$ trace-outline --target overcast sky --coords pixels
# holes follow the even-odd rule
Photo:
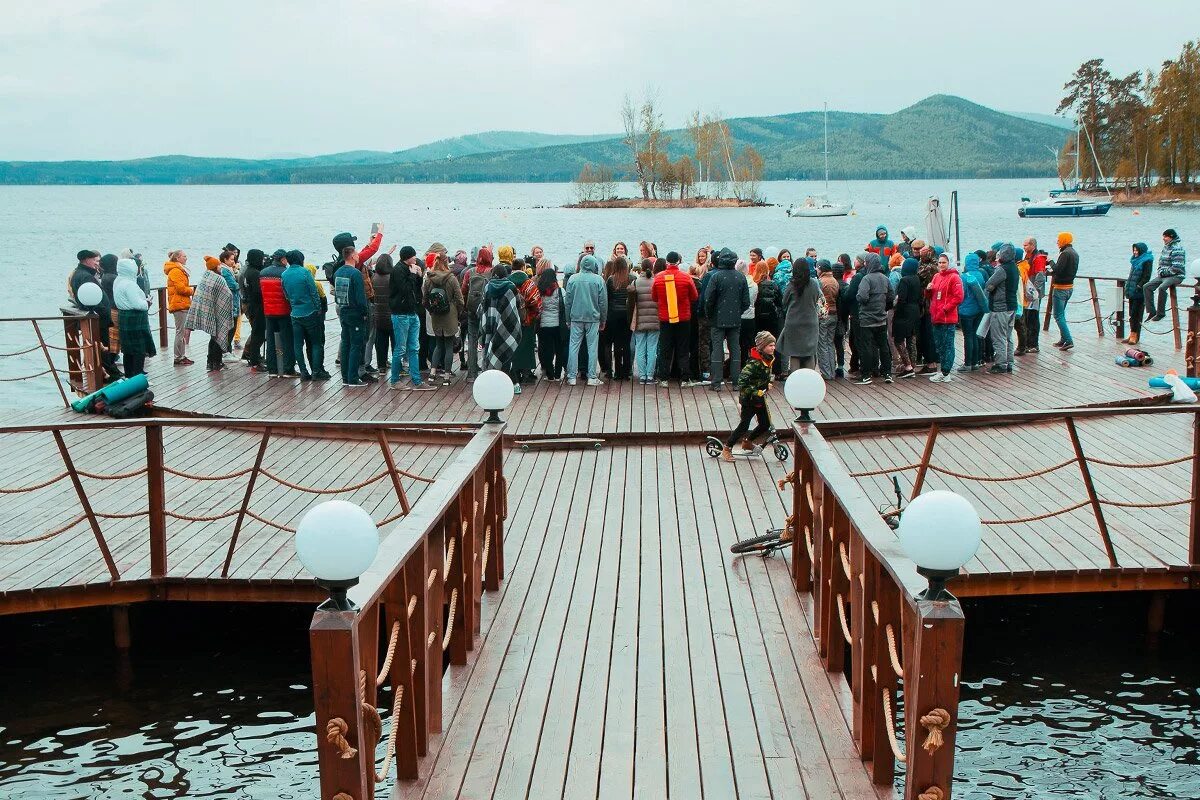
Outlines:
[[[1117,75],[1157,66],[1200,32],[1200,0],[966,3],[959,0],[867,0],[812,2],[801,0],[556,0],[552,2],[476,0],[0,0],[0,160],[127,158],[172,153],[253,157],[365,149],[396,150],[445,137],[488,130],[594,133],[616,131],[621,95],[657,86],[669,127],[679,126],[691,108],[719,109],[728,116],[765,115],[830,107],[850,111],[893,112],[934,93],[951,93],[1002,110],[1053,113],[1070,73],[1084,60],[1100,56]]]

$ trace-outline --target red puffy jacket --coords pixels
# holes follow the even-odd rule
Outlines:
[[[290,305],[282,288],[282,277],[283,267],[277,264],[273,264],[260,272],[259,283],[264,315],[270,317],[281,317],[290,315]]]
[[[958,312],[959,304],[964,300],[964,288],[960,275],[955,267],[947,267],[934,276],[927,290],[931,319],[934,324],[957,324],[959,320]]]
[[[654,276],[651,292],[652,297],[657,304],[660,323],[673,323],[690,321],[692,314],[692,304],[698,299],[698,290],[690,275],[681,271],[676,265],[668,265],[667,269]]]

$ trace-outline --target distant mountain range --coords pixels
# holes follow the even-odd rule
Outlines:
[[[500,182],[571,181],[585,164],[612,166],[619,175],[629,177],[628,152],[618,136],[611,134],[580,136],[498,131],[451,138],[396,152],[354,151],[314,157],[261,160],[167,156],[121,161],[0,162],[0,184],[198,184]],[[1046,148],[1061,148],[1065,129],[1026,115],[1005,114],[953,96],[935,95],[893,114],[829,113],[830,166],[833,177],[849,178],[1033,177],[1053,174],[1054,162]],[[802,112],[784,115],[728,119],[735,146],[752,145],[763,155],[766,179],[813,179],[823,175],[823,113]],[[691,152],[690,140],[685,130],[672,130],[669,151],[673,159]]]

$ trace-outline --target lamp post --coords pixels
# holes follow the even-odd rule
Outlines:
[[[476,404],[489,413],[486,423],[502,423],[499,413],[510,405],[514,397],[514,385],[509,376],[502,371],[493,369],[482,372],[476,379],[472,387],[472,394]]]
[[[316,583],[329,592],[330,599],[319,606],[320,610],[343,611],[358,610],[347,596],[348,589],[357,584],[361,575],[370,567],[378,552],[379,538],[375,522],[365,510],[353,503],[341,500],[332,500],[320,503],[305,513],[298,526],[295,538],[296,552],[302,564],[315,578]]]
[[[826,385],[824,379],[818,371],[811,369],[806,368],[796,370],[787,377],[784,386],[785,397],[790,405],[801,413],[795,421],[799,422],[813,422],[810,412],[821,404],[826,394]]]
[[[969,501],[954,492],[939,490],[925,493],[914,499],[902,513],[898,531],[899,542],[906,555],[917,564],[918,572],[928,580],[930,586],[917,597],[926,600],[947,601],[955,599],[945,588],[946,581],[959,573],[960,568],[974,556],[980,544],[981,526],[978,514]]]

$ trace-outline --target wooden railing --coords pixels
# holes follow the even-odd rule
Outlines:
[[[149,581],[191,577],[171,574],[168,533],[192,526],[220,526],[219,535],[205,538],[225,552],[219,577],[197,579],[207,583],[229,578],[240,538],[249,525],[293,534],[292,520],[305,507],[291,500],[281,506],[290,517],[277,520],[280,493],[259,505],[265,482],[311,498],[342,495],[375,486],[395,497],[394,513],[376,522],[384,527],[414,512],[404,484],[423,483],[436,487],[440,478],[421,475],[397,465],[392,445],[423,443],[471,446],[479,435],[479,425],[411,422],[190,419],[159,418],[131,420],[96,419],[67,424],[0,426],[0,438],[50,434],[63,468],[54,474],[28,475],[17,485],[0,486],[0,514],[6,516],[8,535],[0,539],[1,549],[42,547],[39,558],[53,558],[58,538],[88,526],[112,584],[127,580],[121,562],[113,556],[112,527],[121,524],[127,563],[141,560],[137,553],[129,554],[128,539],[143,537],[149,552]],[[270,442],[292,437],[353,442],[363,447],[362,478],[341,486],[309,486],[284,476],[289,459],[266,459]],[[240,440],[216,441],[221,456],[216,461],[226,470],[254,452],[253,465],[220,473],[199,473],[178,460],[167,460],[163,431],[177,429],[246,434]],[[21,530],[25,519],[35,519],[49,530]],[[8,613],[23,611],[17,596],[2,607]],[[345,449],[338,449],[338,460],[359,466]],[[67,440],[84,433],[84,445],[72,449]],[[104,492],[103,507],[96,501],[101,486],[122,486]],[[105,470],[95,467],[97,453],[104,453]],[[145,517],[145,530],[128,530]],[[379,467],[368,466],[372,449]],[[15,444],[9,452],[22,452],[23,447]],[[174,493],[168,492],[168,478],[174,485]]]
[[[905,763],[907,800],[951,796],[964,618],[959,602],[931,601],[918,598],[927,585],[912,562],[900,550],[896,537],[813,423],[795,425],[796,461],[791,522],[794,536],[793,579],[797,591],[813,594],[814,632],[820,657],[827,671],[841,673],[849,666],[849,683],[853,699],[852,736],[875,784],[891,785],[898,761]],[[896,731],[903,717],[906,743],[901,747]]]
[[[427,753],[429,736],[442,730],[443,652],[453,664],[463,664],[479,630],[482,590],[497,590],[504,576],[503,527],[507,514],[507,487],[502,468],[502,425],[485,425],[427,490],[420,504],[382,544],[374,565],[348,594],[358,611],[317,610],[310,629],[320,775],[320,797],[326,800],[365,800],[374,796],[374,786],[388,779],[391,764],[398,780],[417,778],[420,758]],[[376,710],[382,687],[390,687],[391,712],[384,722]],[[376,770],[377,747],[383,745],[383,767]]]
[[[1089,305],[1092,316],[1082,319],[1068,319],[1073,325],[1094,322],[1098,336],[1102,338],[1106,335],[1105,322],[1111,319],[1116,337],[1125,338],[1126,334],[1128,305],[1124,293],[1126,279],[1097,276],[1076,276],[1076,288],[1081,281],[1088,281],[1088,294],[1081,296],[1073,295],[1068,305]],[[1168,291],[1171,326],[1168,331],[1155,331],[1143,320],[1142,329],[1157,333],[1171,333],[1176,351],[1183,348],[1183,335],[1176,287],[1171,287]],[[1097,286],[1098,282],[1112,283],[1119,295],[1119,304],[1106,314]],[[1053,316],[1053,288],[1048,284],[1046,297],[1042,309],[1042,331],[1049,331]]]
[[[919,597],[927,584],[899,547],[898,540],[854,475],[847,470],[825,436],[876,436],[926,432],[921,461],[886,469],[888,473],[915,469],[912,497],[919,495],[927,475],[935,472],[970,480],[936,464],[934,454],[939,435],[950,430],[1060,422],[1076,457],[1041,470],[1078,467],[1087,494],[1079,503],[1045,517],[1084,507],[1092,510],[1111,566],[1119,566],[1103,511],[1104,507],[1162,508],[1187,504],[1188,567],[1200,567],[1200,412],[1193,407],[1161,406],[1131,408],[1054,410],[933,417],[842,420],[794,425],[796,458],[790,524],[794,538],[793,581],[797,590],[813,596],[813,628],[820,658],[829,672],[846,673],[852,698],[852,737],[876,784],[889,785],[894,781],[897,761],[905,765],[905,799],[950,798],[953,771],[958,698],[965,618],[958,601],[932,602]],[[1095,419],[1181,414],[1192,417],[1191,433],[1180,453],[1166,453],[1163,461],[1145,464],[1108,461],[1085,453],[1075,424]],[[1191,465],[1191,496],[1181,499],[1112,498],[1099,495],[1090,475],[1094,464],[1146,470],[1176,463]],[[1021,523],[1017,520],[984,520],[984,525]],[[902,726],[904,744],[896,732]]]
[[[94,391],[103,385],[103,373],[99,335],[99,321],[96,315],[64,307],[59,316],[0,318],[0,324],[19,327],[27,324],[33,336],[26,340],[28,344],[10,352],[0,353],[0,362],[6,365],[0,379],[3,383],[31,380],[50,375],[65,406],[69,406],[67,388],[81,395]],[[34,372],[6,366],[10,359],[17,359],[38,352],[42,357],[35,366],[28,365]],[[49,340],[49,335],[60,323],[63,327],[65,341],[60,345]],[[66,354],[66,366],[56,363],[53,352],[61,352]],[[42,358],[47,369],[40,369]]]

